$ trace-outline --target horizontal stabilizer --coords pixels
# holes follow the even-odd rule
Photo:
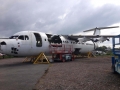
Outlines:
[[[91,29],[83,31],[84,32],[92,31],[96,30],[107,29],[115,28],[119,28],[119,26],[114,26],[112,27],[98,27]]]

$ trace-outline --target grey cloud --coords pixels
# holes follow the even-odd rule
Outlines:
[[[119,15],[120,17],[119,9],[120,11],[120,6],[116,6],[105,4],[107,5],[105,5],[102,7],[97,9],[89,8],[92,6],[89,6],[84,9],[81,6],[80,8],[80,4],[79,6],[74,8],[76,10],[76,14],[75,11],[72,10],[72,11],[68,17],[65,23],[65,24],[61,30],[61,31],[57,32],[60,33],[63,29],[65,32],[63,32],[67,34],[69,30],[69,33],[75,33],[88,29],[96,27],[107,26],[112,25],[112,24],[120,22]],[[82,8],[84,10],[79,9]],[[72,15],[73,13],[73,17]]]
[[[36,30],[44,32],[51,32],[59,34],[70,34],[79,32],[86,29],[92,28],[98,26],[107,26],[115,23],[120,22],[119,18],[120,14],[119,9],[120,11],[120,6],[108,5],[107,4],[102,7],[98,8],[93,8],[89,1],[87,0],[80,0],[80,2],[75,2],[79,0],[63,0],[61,3],[61,0],[49,0],[51,1],[45,0],[14,0],[8,1],[10,0],[5,0],[2,5],[3,8],[0,8],[1,11],[4,11],[2,12],[0,12],[0,32],[1,30],[0,36],[4,35],[3,34],[7,36],[15,33],[19,31],[26,30]],[[66,16],[62,19],[58,18],[63,15],[66,14]]]

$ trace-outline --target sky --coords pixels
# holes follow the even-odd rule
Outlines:
[[[9,37],[15,33],[25,30],[34,30],[43,32],[47,33],[58,34],[80,34],[82,31],[97,27],[117,26],[120,26],[120,1],[118,0],[0,0],[0,38],[5,37]],[[120,31],[119,32],[119,28],[117,29],[111,29],[103,30],[102,29],[101,34],[108,35],[118,35]],[[103,44],[111,44],[107,42],[106,42]]]

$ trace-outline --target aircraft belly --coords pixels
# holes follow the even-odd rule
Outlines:
[[[17,48],[18,50],[18,54],[19,56],[30,55],[32,51],[32,47],[27,45],[21,45]]]
[[[85,53],[90,52],[94,50],[94,45],[82,45],[81,53]]]
[[[94,45],[90,45],[80,44],[78,46],[78,44],[74,46],[74,50],[76,48],[80,49],[79,52],[81,53],[85,53],[90,52],[94,50]]]
[[[45,48],[47,49],[44,49],[40,47],[36,47],[32,49],[31,53],[28,54],[31,55],[37,55],[42,52],[46,54],[46,53],[50,53],[49,52],[48,50],[50,49]]]

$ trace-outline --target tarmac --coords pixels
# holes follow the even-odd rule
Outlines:
[[[7,59],[0,59],[0,90],[34,90],[34,86],[38,83],[39,79],[43,76],[46,70],[48,69],[49,65],[50,64],[35,64],[27,63],[23,63],[24,58],[11,58]]]

